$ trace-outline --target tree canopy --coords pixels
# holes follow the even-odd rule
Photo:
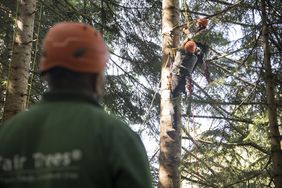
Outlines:
[[[262,0],[253,1],[247,0],[230,0],[226,1],[216,0],[190,0],[180,2],[180,25],[187,22],[188,17],[193,20],[203,16],[209,19],[208,33],[200,39],[209,44],[209,51],[207,58],[210,75],[212,82],[208,83],[205,78],[205,73],[199,68],[193,73],[192,115],[187,115],[185,110],[187,103],[185,97],[182,101],[183,106],[182,117],[183,126],[182,135],[181,176],[184,184],[195,185],[202,187],[274,187],[273,178],[271,174],[271,140],[269,132],[269,108],[277,108],[277,118],[280,132],[281,131],[282,105],[282,68],[281,63],[282,55],[282,17],[281,13],[282,3],[278,0],[265,1],[266,5],[266,18],[264,24],[263,17]],[[155,143],[146,145],[156,184],[158,172],[157,168],[158,158],[160,94],[161,51],[162,33],[161,28],[162,6],[162,0],[131,1],[103,0],[98,1],[86,0],[38,0],[35,15],[34,37],[30,70],[28,100],[27,107],[40,100],[40,96],[46,88],[37,71],[37,65],[40,60],[42,39],[47,31],[54,23],[64,21],[78,21],[87,23],[92,25],[102,33],[108,45],[111,55],[106,73],[107,79],[103,103],[107,112],[116,114],[131,125],[142,137],[145,143]],[[15,20],[18,15],[17,0],[10,1],[0,0],[0,99],[1,117],[6,97],[6,88],[9,77],[14,40],[14,32],[16,28]],[[272,74],[269,80],[265,60],[265,41],[263,31],[265,25],[269,31],[268,36],[271,68]],[[273,85],[275,105],[269,107],[267,86],[270,80]],[[180,41],[185,38],[181,34]]]

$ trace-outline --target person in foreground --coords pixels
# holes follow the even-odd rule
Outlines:
[[[49,86],[49,91],[43,94],[42,100],[27,111],[18,114],[0,126],[0,188],[55,188],[59,187],[74,188],[148,188],[152,188],[152,181],[145,149],[139,137],[124,123],[105,113],[97,102],[101,98],[103,89],[104,69],[109,56],[107,48],[100,34],[92,27],[81,23],[63,22],[53,26],[46,35],[43,44],[43,55],[38,69]]]

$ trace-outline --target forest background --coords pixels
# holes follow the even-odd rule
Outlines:
[[[183,185],[198,187],[274,187],[273,163],[273,140],[278,140],[281,147],[282,68],[281,64],[282,52],[282,3],[278,0],[242,0],[238,1],[232,0],[225,1],[219,0],[191,0],[189,1],[180,1],[180,24],[184,24],[188,14],[194,19],[201,17],[208,17],[210,22],[208,28],[209,32],[204,39],[210,46],[208,57],[210,75],[213,82],[207,83],[204,73],[198,68],[193,75],[192,116],[188,116],[183,109],[182,118],[182,147],[180,171]],[[146,0],[142,1],[128,0],[101,0],[97,1],[87,0],[33,0],[36,4],[34,14],[34,28],[32,32],[32,40],[28,42],[32,47],[31,57],[26,67],[21,66],[21,59],[15,59],[16,33],[18,28],[16,21],[21,15],[19,10],[21,1],[11,0],[0,0],[0,114],[3,119],[4,107],[9,106],[8,91],[13,71],[17,71],[21,68],[29,70],[27,75],[16,79],[21,85],[25,85],[25,109],[39,100],[42,93],[46,88],[37,72],[37,67],[41,54],[41,42],[48,29],[55,23],[62,21],[80,21],[93,25],[103,34],[111,53],[111,58],[106,72],[107,80],[103,102],[106,111],[121,117],[137,132],[141,135],[147,149],[155,185],[158,185],[158,172],[160,104],[160,88],[162,28],[162,0]],[[276,122],[276,129],[272,129],[270,120]],[[21,83],[25,78],[27,82]],[[183,108],[186,104],[184,99]],[[268,33],[263,32],[267,29]]]

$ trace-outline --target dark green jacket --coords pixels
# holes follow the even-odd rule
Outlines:
[[[92,187],[99,188],[148,188],[152,187],[151,177],[147,158],[145,150],[140,138],[126,125],[122,122],[104,112],[94,99],[94,98],[86,94],[59,92],[61,93],[46,93],[43,97],[42,101],[35,105],[29,110],[19,114],[0,127],[0,187],[7,187],[51,188],[62,187],[71,188],[75,187],[84,188]]]

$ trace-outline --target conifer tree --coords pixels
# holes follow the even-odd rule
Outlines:
[[[5,107],[4,108],[3,120],[7,120],[17,113],[24,110],[26,106],[27,93],[30,65],[32,48],[33,38],[34,22],[34,18],[36,6],[36,0],[19,0],[17,16],[16,21],[15,19],[16,27],[12,57],[12,58],[7,86],[6,95]]]

